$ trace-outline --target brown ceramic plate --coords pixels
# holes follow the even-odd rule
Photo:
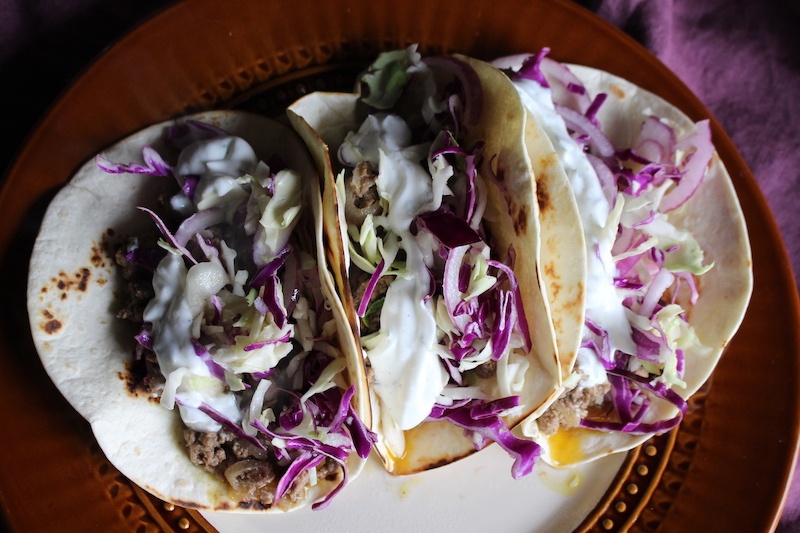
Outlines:
[[[433,0],[415,5],[396,1],[294,0],[290,2],[246,0],[192,0],[175,5],[124,37],[84,72],[45,117],[11,168],[0,194],[0,251],[4,284],[0,338],[0,429],[5,437],[0,458],[0,504],[4,519],[13,531],[104,531],[211,530],[213,526],[197,513],[164,505],[130,484],[102,457],[87,425],[60,396],[42,370],[29,336],[23,296],[28,257],[43,209],[53,193],[87,159],[122,136],[149,124],[200,109],[235,106],[277,115],[294,97],[311,90],[347,88],[353,73],[379,51],[419,42],[424,53],[459,52],[486,58],[550,46],[556,59],[590,65],[623,76],[674,103],[695,120],[710,116],[701,103],[667,68],[632,40],[588,12],[565,1],[517,0],[500,3],[470,0],[454,3]],[[800,324],[798,301],[789,264],[775,224],[754,179],[729,138],[712,117],[715,145],[735,181],[752,239],[755,280],[753,298],[745,320],[708,385],[692,403],[691,413],[677,430],[647,443],[624,458],[605,495],[590,504],[581,530],[690,531],[768,531],[776,526],[796,457],[798,434]]]

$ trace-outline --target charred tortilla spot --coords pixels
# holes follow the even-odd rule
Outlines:
[[[554,281],[550,283],[550,286],[552,294],[552,299],[554,300],[558,299],[562,286],[561,284]]]
[[[50,279],[51,281],[59,291],[61,291],[60,299],[65,300],[68,298],[70,291],[81,293],[87,292],[91,278],[91,270],[86,267],[82,267],[71,275],[63,271],[59,272],[58,276]],[[46,293],[48,288],[43,288],[41,293]]]
[[[451,463],[458,458],[446,458],[435,461],[428,463],[421,468],[420,471],[432,470]]]
[[[171,502],[181,507],[187,508],[198,509],[203,508],[195,502],[176,499]],[[227,508],[227,507],[220,507],[220,509]]]
[[[549,262],[545,264],[543,268],[545,273],[550,279],[554,279],[558,278],[558,274],[554,263],[550,262]]]
[[[539,158],[539,164],[541,168],[550,168],[558,165],[559,162],[557,153],[551,152],[543,155]]]
[[[104,250],[100,245],[96,244],[92,247],[92,251],[90,259],[91,264],[97,268],[101,268],[105,266]]]
[[[626,95],[622,88],[617,85],[613,84],[611,85],[610,86],[610,90],[614,95],[615,96],[620,99],[623,99]]]
[[[76,275],[78,282],[78,290],[81,292],[85,292],[87,289],[89,280],[91,276],[91,273],[89,269],[84,267]]]
[[[574,299],[566,303],[564,306],[565,311],[574,311],[579,314],[582,312],[584,303],[583,297],[584,293],[583,284],[579,282],[576,286],[575,297]]]
[[[118,372],[119,379],[125,383],[125,387],[130,396],[137,398],[144,398],[156,404],[160,404],[160,396],[148,383],[149,371],[144,359],[137,359],[133,361],[126,362],[125,367],[125,371]]]
[[[45,310],[41,313],[45,320],[40,323],[40,327],[44,333],[50,335],[54,334],[60,330],[62,326],[62,324],[49,310]]]
[[[537,185],[536,194],[540,212],[544,212],[548,210],[551,205],[549,194],[547,187],[544,180],[537,180]]]
[[[62,323],[48,310],[42,311],[42,315],[46,320],[39,325],[45,333],[49,334],[53,334],[62,328]]]
[[[530,207],[527,205],[523,205],[518,208],[513,220],[515,233],[518,235],[524,235],[527,231],[529,214],[530,212]]]

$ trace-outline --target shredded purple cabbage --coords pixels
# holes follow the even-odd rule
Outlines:
[[[432,419],[447,420],[463,428],[468,434],[472,435],[476,449],[480,450],[490,441],[495,442],[515,459],[511,471],[513,479],[518,479],[531,473],[536,461],[541,454],[541,447],[531,440],[515,436],[502,419],[502,413],[519,405],[519,396],[513,396],[491,401],[473,400],[454,406],[435,406],[430,416]]]
[[[136,163],[125,164],[115,163],[100,155],[96,156],[96,164],[98,168],[108,173],[116,174],[127,173],[149,175],[161,177],[167,177],[172,176],[172,167],[162,159],[162,158],[152,147],[146,146],[142,148],[142,154],[144,165]]]

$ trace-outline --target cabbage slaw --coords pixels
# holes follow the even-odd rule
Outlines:
[[[367,215],[360,224],[348,221],[347,231],[352,280],[368,277],[361,299],[355,302],[359,316],[380,313],[379,329],[363,336],[361,340],[373,378],[373,390],[378,399],[381,431],[393,456],[403,456],[405,431],[431,420],[447,420],[465,429],[477,450],[494,440],[516,459],[511,474],[516,478],[530,473],[539,452],[538,444],[513,436],[502,417],[517,411],[531,343],[513,266],[515,250],[492,250],[481,223],[488,198],[476,163],[483,155],[481,142],[474,146],[458,145],[460,124],[480,113],[480,83],[467,65],[453,58],[421,58],[415,47],[382,54],[362,77],[362,101],[372,109],[358,130],[348,133],[338,151],[338,160],[347,169],[366,161],[377,170],[375,181],[381,209]],[[338,198],[347,198],[346,169],[336,175]],[[388,289],[376,298],[375,290],[381,277],[389,277]],[[444,73],[453,80],[444,85],[437,77]]]
[[[147,207],[139,207],[151,217],[162,235],[157,244],[149,246],[138,240],[127,249],[127,260],[152,271],[155,296],[145,307],[143,328],[137,336],[138,357],[151,350],[166,381],[160,391],[160,403],[169,410],[177,406],[186,427],[199,432],[226,430],[273,457],[282,470],[274,492],[276,503],[302,474],[308,473],[311,485],[316,484],[315,467],[327,460],[336,461],[344,475],[339,485],[312,506],[323,509],[347,482],[346,458],[353,453],[365,459],[375,438],[349,403],[356,389],[346,384],[346,363],[335,342],[335,323],[321,291],[316,259],[306,251],[309,241],[296,233],[303,203],[301,176],[274,157],[269,164],[259,160],[248,142],[207,124],[189,121],[181,128],[172,128],[166,139],[181,151],[176,165],[167,164],[150,146],[142,149],[144,163],[116,164],[98,156],[97,166],[109,173],[141,173],[175,179],[181,190],[170,199],[171,216],[180,215],[173,225]]]
[[[686,402],[676,390],[684,386],[685,351],[701,354],[708,349],[701,344],[686,319],[686,306],[695,304],[699,295],[695,278],[714,266],[703,262],[703,252],[690,232],[670,224],[669,213],[687,201],[702,181],[713,151],[708,120],[696,123],[694,132],[679,139],[667,121],[653,115],[644,120],[638,137],[630,147],[614,147],[595,116],[608,95],[600,93],[593,98],[568,67],[547,57],[548,48],[537,54],[503,58],[494,63],[507,71],[527,108],[543,126],[557,150],[578,201],[587,242],[589,266],[588,295],[584,338],[573,376],[564,383],[566,387],[587,387],[608,381],[612,390],[601,402],[611,413],[581,419],[581,427],[638,434],[661,433],[676,427],[686,412]],[[645,419],[654,397],[675,405],[675,417],[653,421]]]

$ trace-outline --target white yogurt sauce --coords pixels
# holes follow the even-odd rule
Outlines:
[[[253,173],[258,162],[256,155],[249,143],[239,137],[225,136],[191,144],[181,152],[174,172],[182,187],[186,176],[197,176],[199,180],[194,195],[194,202],[200,210],[216,205],[235,207],[247,198],[247,193],[237,181],[243,175]]]
[[[350,133],[340,150],[341,160],[352,162],[368,160],[380,170],[376,183],[380,196],[390,202],[387,215],[374,217],[374,221],[398,236],[406,257],[405,272],[391,283],[385,296],[378,335],[379,342],[366,351],[375,376],[374,390],[381,400],[384,410],[400,429],[409,429],[418,425],[428,416],[448,380],[448,376],[434,347],[438,342],[433,303],[425,301],[429,288],[429,274],[426,263],[426,248],[410,231],[411,222],[419,214],[436,208],[431,176],[419,163],[427,157],[428,145],[410,146],[411,130],[399,116],[378,114],[368,117],[357,133]]]
[[[516,80],[514,83],[527,109],[532,113],[548,136],[555,149],[569,180],[578,205],[587,248],[587,278],[586,317],[608,333],[612,353],[618,349],[628,353],[636,354],[636,348],[631,337],[631,328],[622,299],[613,283],[616,269],[611,253],[614,232],[609,232],[606,226],[611,210],[596,173],[578,143],[570,137],[565,124],[554,108],[550,90],[531,80]],[[605,371],[598,359],[591,350],[581,349],[578,354],[576,365],[587,376],[582,382],[586,387],[607,381]]]
[[[154,339],[154,347],[160,370],[167,379],[167,385],[162,396],[162,404],[169,408],[173,396],[171,391],[186,404],[179,406],[181,417],[189,428],[198,431],[218,431],[221,426],[196,408],[202,401],[235,422],[241,420],[241,414],[233,394],[224,390],[224,383],[213,377],[205,363],[197,356],[192,341],[192,327],[195,317],[192,312],[186,285],[187,271],[182,256],[170,253],[159,264],[154,275],[153,284],[155,295],[146,307],[143,318],[145,322],[151,322]],[[197,391],[198,385],[202,385],[202,391]]]

